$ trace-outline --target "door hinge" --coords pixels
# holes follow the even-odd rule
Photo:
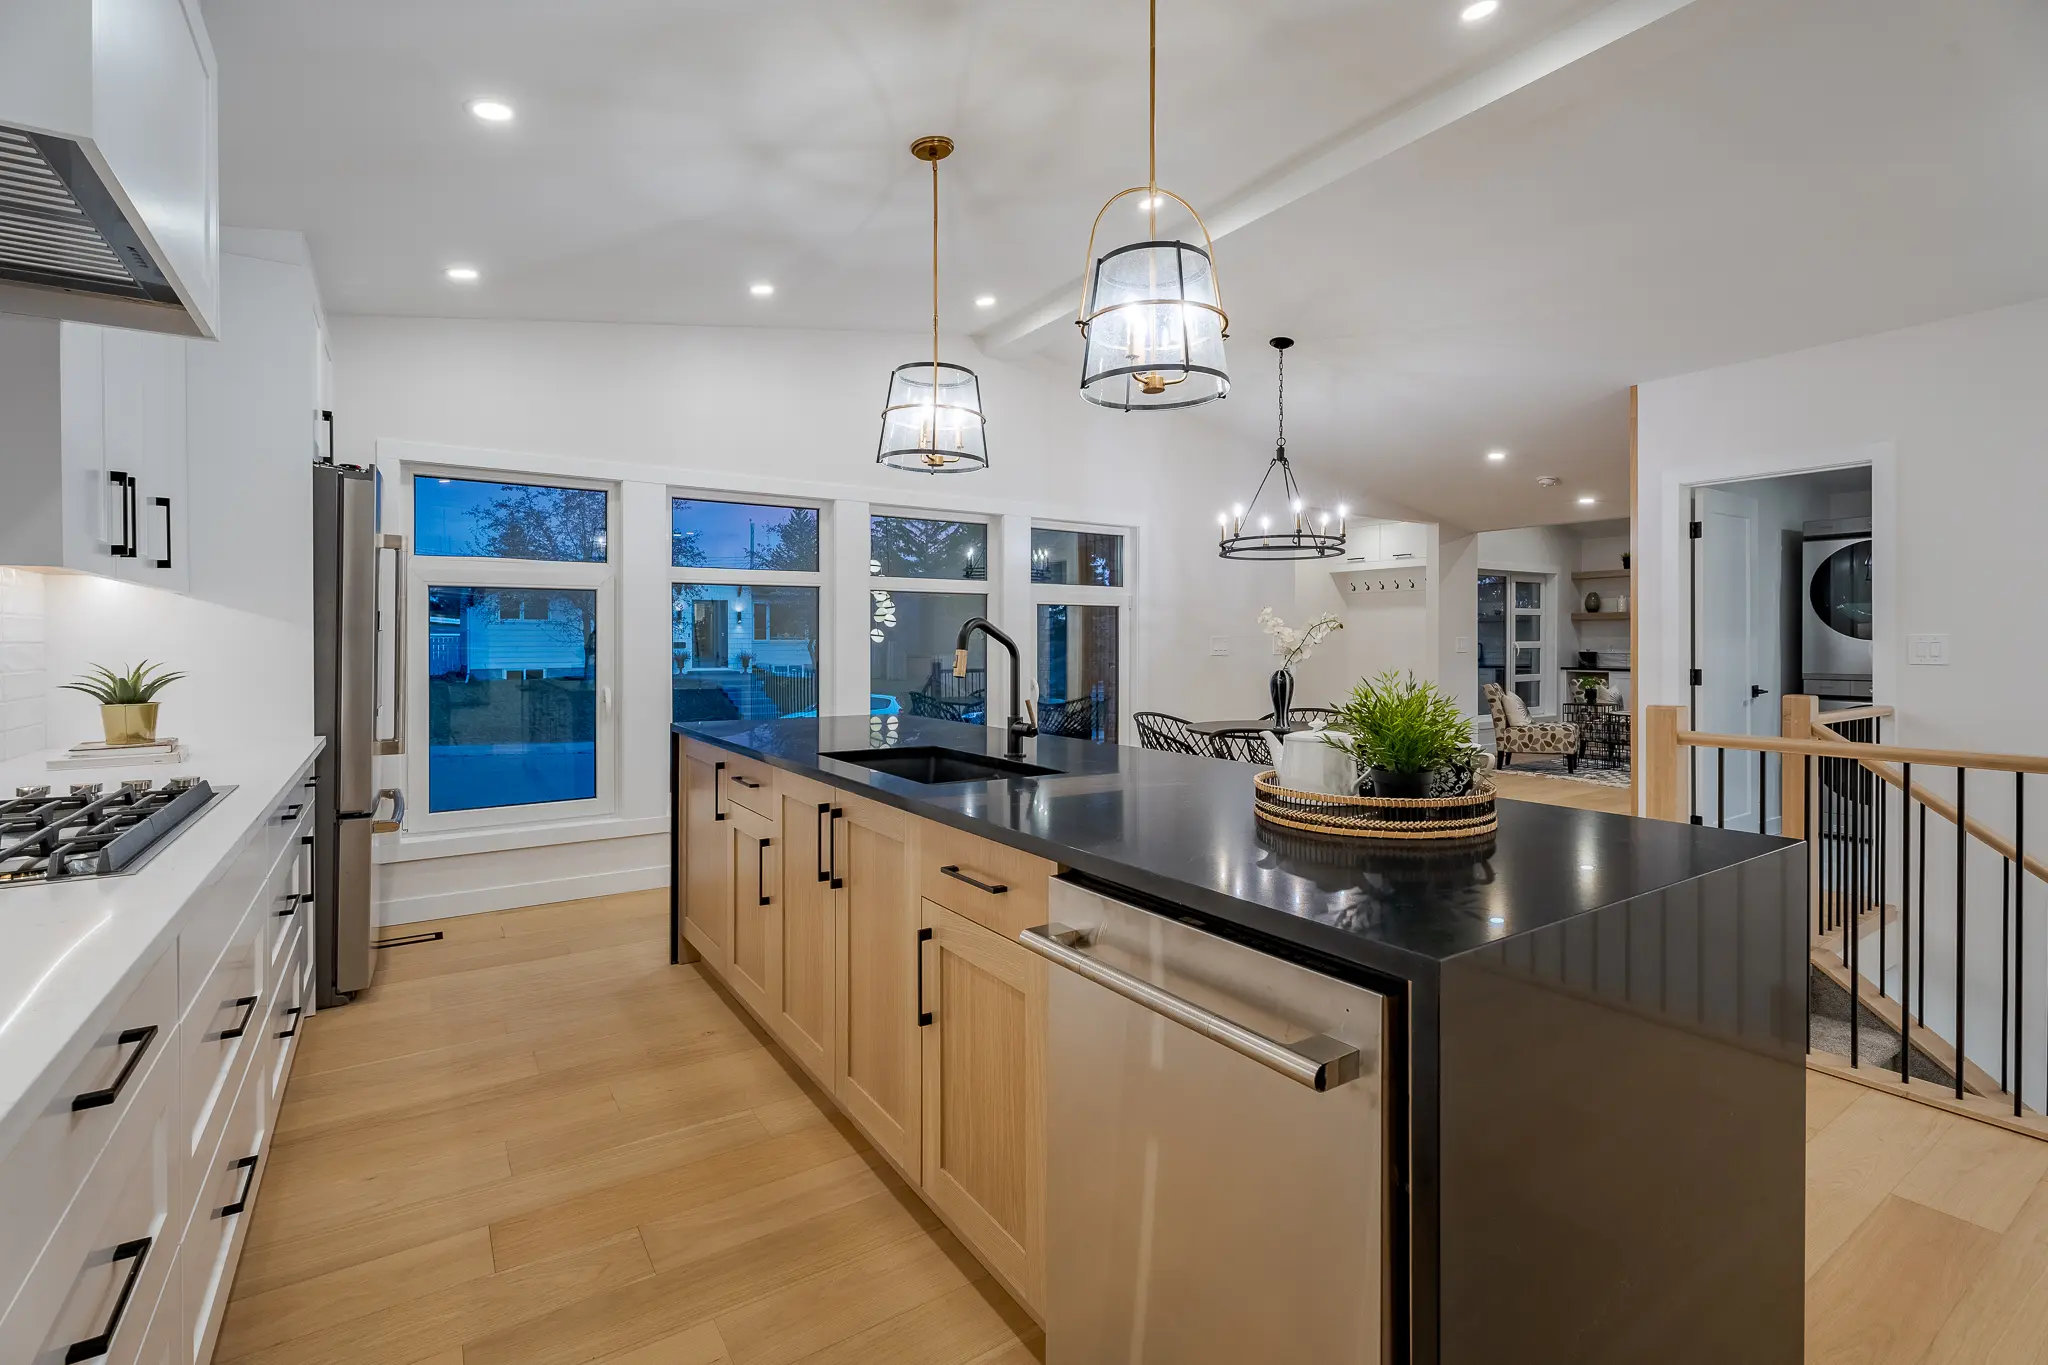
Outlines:
[[[1691,670],[1690,675],[1690,685],[1696,687],[1703,685],[1703,671],[1696,668]]]
[[[1703,522],[1697,520],[1689,522],[1689,537],[1692,539],[1699,539],[1703,538]]]

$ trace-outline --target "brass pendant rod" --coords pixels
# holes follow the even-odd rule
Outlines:
[[[939,205],[938,182],[938,160],[934,159],[930,162],[932,175],[932,216],[933,366],[932,395],[934,406],[934,424],[936,430],[936,407],[939,390]]]
[[[1148,133],[1148,208],[1150,215],[1151,238],[1158,238],[1157,145],[1157,0],[1149,0]]]

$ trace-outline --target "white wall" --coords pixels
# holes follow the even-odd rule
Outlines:
[[[47,627],[44,575],[30,570],[0,568],[0,759],[12,759],[45,748],[45,715],[48,687],[45,635]]]
[[[2039,376],[2048,348],[2048,300],[1642,385],[1639,398],[1639,607],[1645,607],[1639,679],[1647,705],[1686,702],[1685,493],[1687,485],[1869,462],[1874,467],[1870,514],[1879,554],[1874,572],[1875,699],[1898,710],[1888,738],[1934,747],[2032,754],[2048,753],[2048,710],[2039,701],[2048,666],[2048,637],[2035,626],[2044,556],[2039,515],[2048,493],[2048,389]],[[1968,963],[1971,1054],[1996,1066],[1999,916],[1996,867],[1973,862],[1970,942],[1981,946]],[[1972,785],[1970,813],[2010,831],[2011,780],[1981,779]],[[1939,984],[1953,977],[1953,953],[1930,941],[1929,1023],[1941,1029],[1953,999]],[[1946,635],[1948,667],[1906,665],[1905,635]],[[1934,885],[1953,884],[1946,839],[1933,839],[1927,868]],[[2044,916],[2029,914],[2027,961],[2042,962]],[[2030,1020],[2027,1056],[2043,1057],[2042,1020]],[[2048,821],[2029,819],[2029,848],[2047,847]]]
[[[1199,717],[1261,713],[1273,661],[1255,620],[1264,605],[1288,613],[1294,600],[1291,566],[1223,562],[1215,556],[1215,512],[1256,482],[1261,456],[1222,439],[1208,411],[1122,415],[1086,405],[1065,373],[976,356],[968,345],[948,342],[948,354],[980,372],[989,420],[989,471],[928,479],[873,464],[887,373],[927,343],[914,334],[339,317],[332,320],[337,375],[339,459],[371,464],[381,443],[419,443],[517,455],[540,467],[559,460],[607,463],[656,496],[669,484],[865,500],[875,507],[930,506],[1134,527],[1134,622],[1124,684],[1137,707]],[[613,838],[511,859],[494,852],[386,865],[380,887],[388,919],[561,898],[564,877],[665,874],[660,838],[612,825]],[[626,659],[622,722],[628,752],[659,739],[667,703],[664,640],[648,642],[641,664]],[[626,766],[620,811],[628,829],[665,809],[665,761]],[[864,575],[865,546],[839,545],[832,576]],[[847,677],[826,684],[845,696]]]

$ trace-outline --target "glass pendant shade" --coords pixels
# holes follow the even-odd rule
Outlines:
[[[1205,248],[1180,241],[1149,240],[1114,249],[1095,261],[1083,310],[1082,329],[1085,340],[1081,388],[1088,401],[1120,410],[1167,409],[1194,406],[1227,396],[1229,385],[1224,348],[1225,325],[1211,258]]]
[[[936,474],[970,472],[987,467],[988,459],[978,378],[972,370],[954,364],[919,361],[898,366],[891,374],[876,462],[900,470]]]

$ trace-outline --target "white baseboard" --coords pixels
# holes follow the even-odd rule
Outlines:
[[[376,907],[377,925],[399,925],[660,888],[668,884],[669,868],[665,863],[654,866],[600,871],[551,879],[463,889],[379,902]]]

